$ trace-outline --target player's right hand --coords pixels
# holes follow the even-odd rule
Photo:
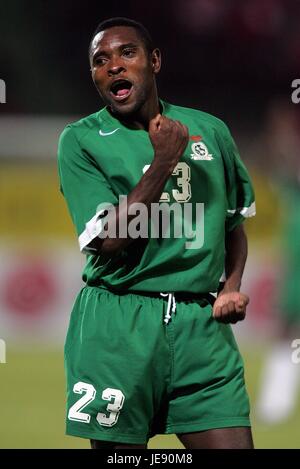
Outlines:
[[[179,121],[172,120],[159,114],[149,122],[149,135],[154,151],[154,158],[164,159],[167,162],[174,168],[182,155],[188,143],[189,139],[188,128]]]

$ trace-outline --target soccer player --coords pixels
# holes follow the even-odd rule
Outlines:
[[[226,125],[219,119],[200,111],[172,105],[157,98],[156,78],[161,66],[161,56],[144,27],[131,19],[114,18],[100,23],[93,36],[89,50],[92,79],[107,107],[66,127],[60,138],[58,156],[61,187],[78,234],[80,250],[88,256],[83,278],[86,285],[79,294],[73,308],[65,346],[65,362],[67,378],[67,434],[91,439],[91,448],[146,448],[148,439],[157,433],[176,434],[186,448],[252,448],[248,396],[245,388],[243,363],[230,326],[245,317],[248,297],[239,291],[247,253],[247,242],[241,221],[255,213],[254,196],[249,177]],[[224,283],[219,282],[224,271]],[[184,224],[184,232],[177,234]],[[170,221],[165,223],[167,213]]]

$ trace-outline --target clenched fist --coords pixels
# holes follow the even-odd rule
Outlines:
[[[149,135],[154,151],[154,158],[162,159],[172,167],[172,170],[175,167],[183,153],[189,141],[189,136],[187,127],[180,122],[172,120],[159,114],[149,122]]]
[[[213,308],[213,317],[218,321],[224,323],[235,323],[244,319],[246,314],[246,308],[249,302],[249,297],[242,293],[235,291],[234,292],[220,293],[215,302]]]

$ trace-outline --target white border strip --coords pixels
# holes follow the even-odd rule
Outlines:
[[[97,212],[95,216],[90,220],[86,224],[86,228],[81,234],[78,239],[81,253],[92,253],[98,251],[94,248],[87,248],[88,244],[100,234],[106,222],[106,216],[102,217],[103,213],[108,211],[104,209],[98,212]]]
[[[228,213],[233,214],[238,213],[244,217],[246,218],[250,217],[255,216],[256,212],[256,206],[254,201],[249,207],[238,208],[233,210],[227,210]]]

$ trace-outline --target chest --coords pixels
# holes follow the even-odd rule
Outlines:
[[[205,139],[196,131],[190,130],[190,139],[184,153],[167,182],[160,201],[172,203],[177,202],[182,203],[195,201],[205,201],[218,194],[221,195],[225,189],[224,169],[221,151],[216,141],[212,138]],[[154,151],[147,132],[139,131],[128,131],[121,129],[113,135],[105,138],[95,140],[88,150],[92,157],[107,179],[117,195],[128,194],[138,183],[153,161]]]

